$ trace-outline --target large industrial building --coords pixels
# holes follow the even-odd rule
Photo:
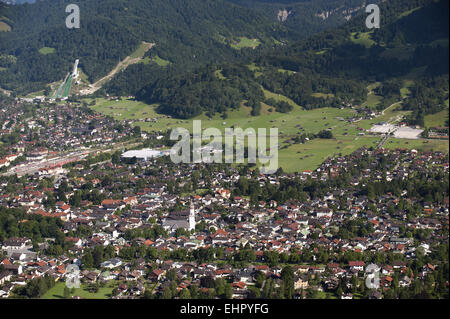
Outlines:
[[[146,161],[150,159],[160,157],[165,155],[169,155],[167,151],[163,151],[148,149],[144,149],[140,150],[134,150],[128,151],[122,154],[121,157],[125,159],[129,159],[136,158],[137,160],[141,160]]]

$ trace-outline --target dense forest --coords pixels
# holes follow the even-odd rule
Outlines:
[[[254,10],[260,14],[272,18],[277,18],[287,29],[289,38],[298,40],[309,37],[312,34],[341,25],[353,17],[359,14],[364,7],[365,1],[357,0],[225,0]],[[373,0],[369,3],[379,3],[379,0]]]
[[[194,73],[180,75],[158,80],[151,87],[145,88],[141,91],[137,97],[144,99],[149,103],[156,102],[160,103],[159,111],[163,113],[171,114],[177,117],[184,118],[190,118],[205,112],[211,115],[217,112],[222,113],[229,109],[239,109],[241,101],[247,100],[247,105],[251,107],[257,114],[258,104],[265,99],[262,89],[253,79],[252,73],[247,67],[231,66],[224,66],[221,70],[213,67],[206,67]],[[222,79],[217,76],[217,72],[220,72]]]
[[[178,72],[208,63],[226,61],[239,61],[248,56],[253,56],[259,52],[292,41],[307,37],[317,32],[344,22],[343,18],[322,19],[315,14],[335,5],[323,0],[318,3],[300,3],[293,18],[284,22],[277,19],[278,10],[285,8],[283,4],[271,4],[269,8],[255,8],[246,6],[244,2],[238,3],[222,0],[174,0],[170,1],[154,0],[105,0],[101,1],[81,0],[76,3],[80,7],[81,29],[66,29],[65,20],[68,15],[65,11],[66,6],[71,2],[67,0],[43,0],[35,3],[13,6],[0,5],[0,20],[12,27],[10,32],[0,32],[0,57],[5,58],[14,57],[14,61],[10,61],[0,66],[7,69],[0,72],[0,87],[20,93],[42,90],[45,84],[60,80],[70,69],[75,59],[80,58],[80,66],[91,82],[108,73],[117,63],[135,50],[141,40],[157,44],[148,54],[170,61]],[[154,64],[140,66],[140,82],[150,82],[155,80],[164,70]],[[254,49],[250,48],[235,49],[231,46],[242,37],[259,40],[261,45]],[[360,4],[363,0],[348,0],[344,6],[340,5],[343,10]],[[138,87],[133,79],[127,89],[138,91],[142,86]],[[125,77],[132,76],[137,72],[135,68],[125,71]],[[40,52],[41,48],[50,48],[50,53]]]
[[[133,51],[141,41],[155,42],[156,46],[145,54],[149,57],[159,57],[170,62],[165,68],[154,63],[132,65],[118,74],[96,94],[136,95],[139,100],[160,104],[159,111],[180,118],[190,118],[203,113],[211,115],[240,107],[243,103],[252,108],[252,115],[258,115],[263,101],[281,112],[289,112],[292,106],[264,98],[263,89],[286,96],[306,109],[328,106],[344,107],[361,105],[366,100],[368,84],[376,82],[382,83],[375,92],[383,98],[377,107],[380,111],[400,99],[404,79],[414,79],[412,91],[402,108],[413,111],[407,122],[422,125],[424,115],[443,111],[448,94],[448,2],[427,0],[396,0],[380,3],[383,28],[368,30],[365,25],[366,15],[363,10],[356,10],[360,5],[359,1],[342,1],[336,12],[336,0],[282,2],[257,0],[188,1],[153,1],[110,0],[99,3],[86,0],[80,2],[84,27],[79,30],[60,28],[60,20],[66,17],[63,8],[67,1],[59,0],[23,6],[19,11],[9,6],[4,15],[10,20],[13,32],[0,32],[0,87],[20,92],[35,91],[47,83],[58,80],[69,70],[74,59],[81,56],[81,67],[91,82],[112,69],[115,64]],[[233,48],[231,44],[240,36],[258,39],[262,44],[254,48]],[[352,10],[352,18],[343,25],[324,30],[343,22],[342,13]],[[38,52],[41,47],[54,48],[56,52],[44,55]],[[290,13],[285,20],[276,15],[284,8]],[[319,12],[328,12],[328,18],[318,17]],[[306,39],[294,42],[318,31],[322,31]],[[35,16],[37,11],[47,13]]]
[[[39,89],[43,84],[59,80],[71,67],[75,58],[80,58],[80,66],[88,76],[90,81],[94,81],[109,72],[117,63],[135,50],[141,41],[155,42],[157,46],[154,53],[174,64],[185,67],[227,59],[234,59],[246,54],[244,50],[235,50],[222,40],[242,36],[260,39],[263,44],[274,45],[272,35],[284,26],[244,8],[223,1],[201,0],[184,1],[180,0],[167,1],[157,0],[110,0],[98,1],[82,0],[77,2],[80,9],[81,29],[69,29],[65,27],[65,20],[68,15],[64,9],[71,1],[57,0],[54,1],[40,1],[32,5],[10,6],[2,9],[2,15],[11,27],[11,32],[0,32],[0,56],[11,55],[17,59],[0,73],[0,86],[6,89],[13,89],[26,91]],[[54,49],[53,53],[43,54],[38,51],[45,47]]]
[[[203,111],[220,112],[227,108],[235,108],[243,100],[250,100],[252,108],[257,110],[259,102],[263,101],[260,89],[248,90],[256,84],[275,93],[285,95],[306,109],[328,106],[336,107],[360,105],[365,101],[367,94],[367,85],[376,81],[382,82],[377,91],[384,99],[378,106],[380,110],[401,99],[402,78],[409,78],[411,73],[416,72],[413,91],[403,107],[414,112],[408,121],[412,124],[419,124],[423,122],[423,115],[439,112],[445,107],[444,103],[448,96],[448,2],[444,1],[436,2],[424,0],[413,1],[392,1],[381,6],[383,11],[390,11],[385,18],[386,27],[370,32],[372,44],[367,47],[357,41],[351,41],[351,33],[357,37],[367,34],[364,21],[365,16],[359,16],[344,26],[317,35],[294,45],[264,53],[254,60],[257,72],[250,74],[248,64],[231,67],[203,68],[184,74],[168,75],[166,79],[156,81],[140,91],[138,98],[148,101],[161,103],[160,111],[177,117],[186,118],[197,115]]]

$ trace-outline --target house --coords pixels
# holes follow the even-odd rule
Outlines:
[[[8,271],[2,271],[4,272],[0,273],[0,285],[2,285],[6,282],[10,281],[12,277],[12,272]]]
[[[402,287],[409,287],[411,285],[412,281],[409,277],[405,275],[405,276],[402,277],[399,281],[399,286]]]
[[[307,276],[299,276],[295,279],[294,280],[294,289],[297,290],[302,289],[306,289],[309,287],[308,278]]]
[[[80,238],[72,237],[67,237],[65,238],[66,242],[70,242],[74,244],[74,246],[78,248],[82,247],[83,243],[81,239]]]
[[[149,275],[149,279],[153,280],[154,281],[159,281],[165,273],[165,271],[161,269],[154,269]]]
[[[130,292],[132,295],[139,296],[145,293],[145,286],[143,284],[139,283],[136,284],[136,285],[132,287]]]
[[[23,269],[22,265],[11,264],[9,265],[3,265],[4,269],[7,271],[9,271],[16,275],[18,275],[22,274],[23,270]]]
[[[126,277],[126,281],[137,281],[141,276],[141,272],[140,272],[136,270],[135,270],[131,272],[128,272]]]
[[[127,292],[128,291],[128,287],[127,284],[123,283],[119,285],[118,288],[119,294],[123,294]]]
[[[365,263],[362,261],[349,261],[349,265],[350,269],[359,271],[363,271],[364,269]]]
[[[85,274],[83,278],[88,282],[93,283],[95,283],[97,280],[99,276],[100,275],[96,272],[92,271],[93,272],[87,272],[89,273]]]
[[[12,283],[10,283],[3,285],[0,289],[0,297],[3,298],[8,298],[10,296],[10,292],[13,290],[14,286]]]
[[[5,250],[13,250],[26,249],[28,244],[29,245],[31,244],[31,240],[26,238],[20,238],[14,237],[16,238],[11,238],[3,242],[2,249]]]
[[[245,270],[239,270],[233,274],[234,279],[237,281],[245,283],[249,283],[253,281],[252,272],[251,270],[247,270],[243,269]]]
[[[24,261],[27,257],[28,256],[24,253],[19,252],[15,252],[11,254],[11,258],[15,261]]]
[[[118,267],[122,265],[122,260],[119,258],[113,258],[109,260],[102,263],[101,266],[102,268],[106,268],[113,269]]]
[[[244,282],[237,282],[232,284],[233,289],[233,293],[232,298],[235,299],[242,299],[246,296],[247,292],[246,285]]]

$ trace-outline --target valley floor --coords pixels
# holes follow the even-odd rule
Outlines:
[[[210,119],[204,115],[198,116],[191,120],[180,120],[156,112],[157,105],[150,105],[140,102],[123,98],[117,100],[97,99],[92,109],[120,120],[130,120],[145,131],[164,131],[170,128],[181,127],[192,131],[192,120],[202,120],[202,128],[209,127],[219,128],[223,133],[225,128],[234,127],[259,129],[275,127],[279,129],[279,164],[287,172],[301,172],[305,170],[314,170],[326,159],[337,154],[347,155],[364,146],[369,147],[378,147],[382,141],[383,136],[375,135],[369,135],[368,130],[374,125],[380,122],[385,122],[393,124],[398,123],[407,112],[395,110],[397,105],[393,105],[371,119],[360,118],[355,109],[322,108],[311,110],[305,110],[286,97],[265,90],[266,96],[286,101],[294,106],[293,110],[288,113],[269,112],[272,107],[263,104],[261,115],[254,117],[250,115],[250,108],[242,105],[240,109],[228,112],[228,117],[224,120],[219,114]],[[444,140],[408,139],[388,138],[382,145],[387,148],[403,148],[425,150],[437,150],[448,153],[448,141]],[[329,130],[333,133],[334,139],[314,139],[302,144],[295,144],[288,141],[302,133],[317,133],[323,130]],[[88,103],[93,101],[88,99]]]

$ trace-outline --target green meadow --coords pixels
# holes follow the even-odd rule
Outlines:
[[[243,48],[255,48],[261,45],[261,41],[258,39],[252,39],[245,37],[239,37],[238,40],[231,44],[231,47],[235,49],[239,50]]]
[[[350,37],[351,41],[357,44],[363,45],[367,48],[369,48],[376,43],[372,40],[371,35],[374,32],[372,31],[369,32],[365,32],[363,33],[355,32],[351,33]]]
[[[70,296],[78,296],[84,299],[106,299],[110,298],[113,290],[115,286],[115,282],[111,282],[104,287],[99,288],[98,292],[94,293],[89,292],[86,284],[82,284],[80,288],[75,288],[74,293],[71,293]],[[66,286],[65,282],[59,282],[42,296],[42,299],[64,299],[64,287]]]
[[[250,128],[278,128],[279,136],[279,163],[285,171],[292,172],[313,169],[320,165],[324,159],[335,154],[348,154],[362,146],[374,146],[379,138],[375,137],[359,137],[356,125],[350,125],[343,119],[352,117],[355,111],[350,109],[324,108],[312,110],[304,110],[287,97],[265,91],[267,96],[286,101],[295,107],[290,113],[275,112],[273,106],[263,105],[261,115],[254,117],[250,116],[251,109],[243,104],[238,110],[229,111],[225,120],[218,114],[209,119],[206,115],[198,116],[191,120],[180,120],[156,113],[155,109],[158,105],[148,105],[144,103],[130,100],[110,101],[103,99],[96,99],[96,105],[91,108],[120,120],[129,119],[146,131],[164,131],[171,127],[182,127],[192,131],[192,120],[202,120],[202,128],[214,127],[220,129],[223,133],[225,128],[233,127],[245,129]],[[315,139],[304,144],[292,144],[285,142],[301,133],[315,133],[330,128],[336,136],[333,140]],[[156,119],[156,122],[142,122],[145,118]]]
[[[424,118],[425,123],[425,127],[429,128],[434,127],[445,127],[446,123],[449,119],[449,110],[448,108],[440,112],[434,114],[426,115]]]
[[[130,54],[130,58],[134,59],[142,57],[148,50],[148,43],[143,42],[141,43],[140,43],[138,47],[134,52]]]
[[[385,143],[384,147],[389,149],[404,148],[410,149],[414,149],[426,152],[431,151],[439,151],[445,153],[449,153],[449,145],[448,140],[431,140],[419,139],[413,140],[407,139],[389,138],[389,140]]]
[[[242,102],[240,108],[235,110],[229,110],[225,119],[219,113],[210,118],[203,114],[189,120],[176,119],[156,112],[157,104],[150,105],[137,101],[124,99],[117,101],[109,101],[105,99],[96,99],[96,105],[90,107],[101,113],[109,115],[119,120],[132,120],[134,125],[138,125],[145,131],[165,131],[170,128],[180,127],[185,128],[192,132],[193,120],[201,120],[202,129],[214,127],[224,132],[225,128],[253,128],[257,132],[258,128],[278,128],[279,164],[286,172],[295,172],[315,169],[326,159],[338,154],[347,155],[364,146],[369,147],[376,147],[381,140],[381,136],[373,136],[366,133],[362,134],[361,129],[370,129],[373,125],[383,121],[393,123],[398,122],[410,112],[399,110],[400,103],[393,105],[384,111],[379,117],[369,120],[363,120],[353,123],[346,121],[354,116],[356,111],[352,109],[324,108],[305,110],[286,96],[263,90],[266,98],[272,98],[278,101],[284,101],[294,106],[290,113],[278,113],[273,106],[262,103],[261,114],[257,116],[250,116],[251,109]],[[448,152],[448,141],[409,140],[390,138],[384,147],[395,148],[435,149]],[[295,144],[291,139],[301,134],[310,133],[314,134],[324,130],[330,130],[333,134],[334,139],[314,139],[301,144]],[[366,104],[370,105],[375,103],[372,99],[374,94],[369,94]],[[317,93],[316,96],[326,97],[329,95]],[[249,68],[257,70],[256,66],[250,64]],[[377,85],[375,84],[369,87],[370,92]],[[145,121],[145,119],[152,119],[152,121]],[[220,77],[222,73],[215,74]],[[86,102],[92,102],[87,98]]]
[[[164,67],[168,66],[171,62],[167,60],[160,58],[157,54],[155,57],[151,58],[152,57],[147,57],[143,58],[141,62],[139,63],[148,64],[151,62],[155,63],[159,66]]]
[[[44,55],[51,54],[55,52],[55,49],[50,47],[44,47],[40,49],[39,52],[40,53]]]

